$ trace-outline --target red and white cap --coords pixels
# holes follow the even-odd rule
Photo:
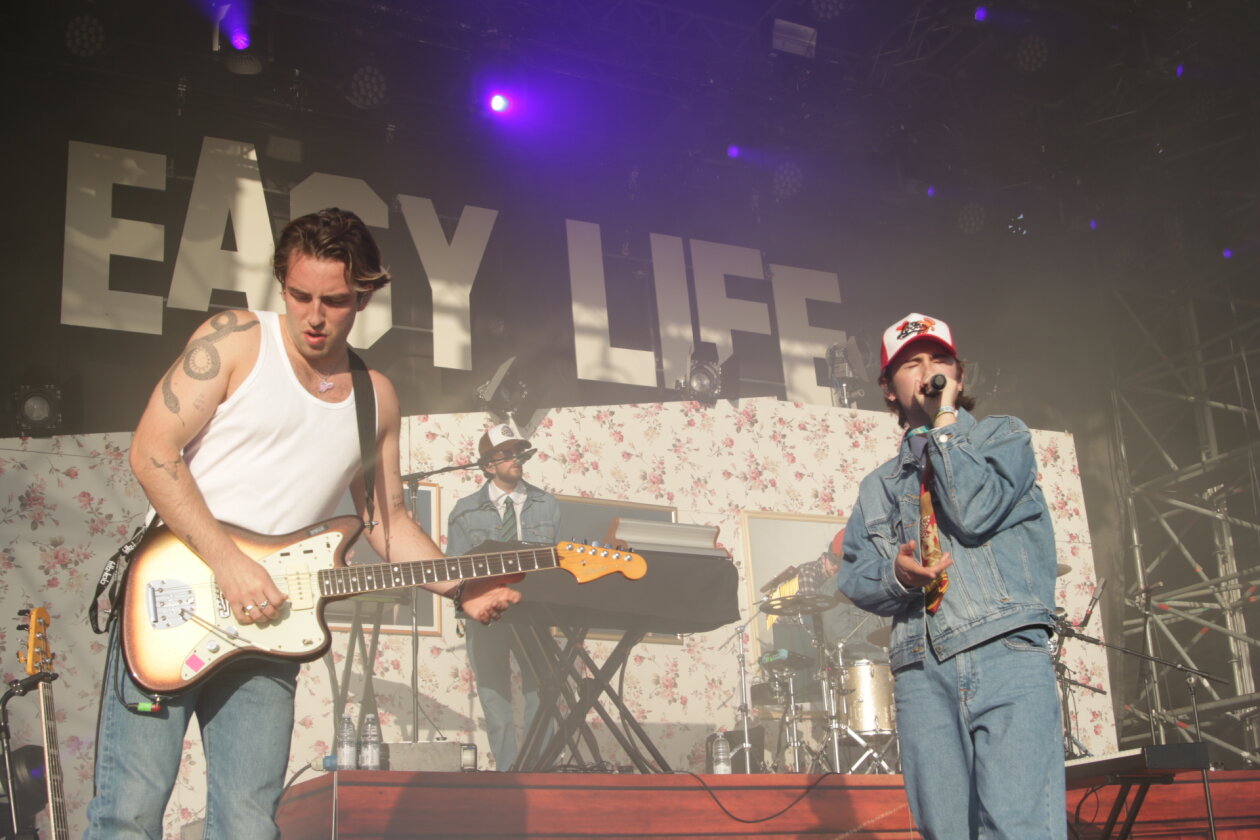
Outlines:
[[[884,331],[881,349],[881,370],[885,369],[907,345],[918,339],[929,339],[937,342],[949,350],[951,354],[957,355],[950,328],[945,322],[919,313],[911,313],[893,324]]]
[[[479,442],[479,455],[484,457],[489,452],[510,443],[517,442],[524,443],[528,448],[529,442],[521,437],[511,426],[505,423],[493,426],[486,430]]]

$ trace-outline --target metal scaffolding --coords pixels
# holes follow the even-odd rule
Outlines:
[[[1260,414],[1257,402],[1260,368],[1260,303],[1254,295],[1255,266],[1227,262],[1212,272],[1196,272],[1182,262],[1175,234],[1162,268],[1181,276],[1164,290],[1147,275],[1140,291],[1117,292],[1119,345],[1114,398],[1115,447],[1128,546],[1124,631],[1126,646],[1169,661],[1171,665],[1142,662],[1138,684],[1126,680],[1121,727],[1121,744],[1194,738],[1196,704],[1205,739],[1249,765],[1260,762],[1260,695],[1256,689],[1260,620],[1256,596],[1260,583]],[[1181,666],[1205,670],[1225,680],[1223,685],[1194,678],[1177,669]]]

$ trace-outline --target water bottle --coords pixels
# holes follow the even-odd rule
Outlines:
[[[359,768],[365,770],[381,770],[381,731],[376,714],[369,714],[365,717],[359,749]]]
[[[724,733],[718,733],[713,742],[713,773],[718,774],[732,774],[731,751],[731,746]]]
[[[357,755],[358,749],[357,734],[354,722],[350,714],[346,712],[343,716],[336,735],[335,744],[337,770],[346,770],[355,769],[357,765]]]

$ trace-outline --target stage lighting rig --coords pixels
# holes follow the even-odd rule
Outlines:
[[[698,341],[691,350],[687,378],[676,383],[676,389],[684,399],[696,401],[707,406],[713,406],[718,399],[737,399],[738,363],[733,354],[725,363],[719,363],[716,344],[707,341]]]
[[[24,385],[16,388],[13,393],[12,402],[16,427],[20,435],[31,437],[46,437],[57,433],[61,428],[63,421],[63,401],[61,389],[51,385]]]

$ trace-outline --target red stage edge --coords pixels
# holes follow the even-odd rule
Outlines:
[[[789,840],[796,838],[862,838],[866,840],[901,840],[922,836],[913,828],[901,775],[694,775],[685,773],[654,775],[547,773],[348,771],[329,773],[294,786],[283,797],[278,817],[283,840],[373,840],[382,838],[514,838],[679,840],[686,838]],[[1130,837],[1166,840],[1200,840],[1209,836],[1201,773],[1179,773],[1172,784],[1151,786]],[[1253,840],[1260,836],[1260,771],[1221,771],[1210,773],[1218,840]],[[1081,789],[1069,791],[1066,815],[1082,840],[1100,837],[1118,788],[1114,785],[1095,790]]]

